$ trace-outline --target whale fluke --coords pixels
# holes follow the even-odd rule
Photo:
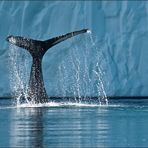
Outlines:
[[[28,50],[33,57],[39,57],[39,56],[43,57],[43,56],[46,52],[48,49],[57,44],[72,37],[80,34],[85,33],[89,30],[88,29],[84,29],[82,30],[81,30],[73,32],[67,33],[67,34],[52,38],[44,41],[36,40],[28,38],[17,36],[8,36],[6,40],[12,44],[16,45],[17,46]]]
[[[80,34],[85,33],[89,31],[88,29],[83,29],[81,30],[72,32],[56,37],[43,41],[31,39],[23,37],[17,36],[12,36],[12,35],[7,37],[6,40],[10,43],[22,48],[26,49],[31,54],[33,59],[33,63],[31,68],[29,84],[28,91],[29,100],[32,101],[34,101],[34,103],[41,103],[48,102],[48,98],[44,85],[42,71],[42,60],[43,56],[46,52],[48,49],[57,44],[72,37]]]

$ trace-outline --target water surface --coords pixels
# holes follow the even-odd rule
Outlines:
[[[148,128],[148,100],[124,100],[110,101],[108,106],[87,105],[69,104],[58,104],[48,105],[37,107],[29,107],[23,106],[19,107],[19,108],[13,105],[11,100],[2,99],[0,102],[0,147],[65,147],[63,148],[70,147],[144,147],[148,146],[148,138],[147,134]]]

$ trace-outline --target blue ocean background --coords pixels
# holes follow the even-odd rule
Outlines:
[[[88,72],[92,81],[93,81],[93,77],[91,74],[95,63],[98,62],[103,74],[103,80],[105,89],[107,96],[148,96],[148,67],[147,65],[148,57],[148,2],[147,1],[0,1],[0,64],[0,96],[10,96],[11,91],[9,84],[9,70],[8,66],[9,54],[9,46],[5,39],[9,35],[16,35],[28,37],[30,38],[43,40],[69,32],[85,28],[89,28],[92,32],[96,48],[89,50],[89,53],[86,58],[89,64],[87,72]],[[87,43],[88,47],[92,44],[90,40],[85,40],[87,35],[83,35],[64,42],[54,47],[47,52],[43,60],[43,72],[46,89],[49,96],[60,96],[64,93],[61,88],[63,88],[62,84],[64,83],[64,90],[66,90],[64,95],[71,96],[73,95],[73,91],[71,87],[74,82],[75,72],[71,70],[72,64],[69,59],[71,57],[79,57],[79,62],[82,66],[85,65],[84,60],[85,53],[83,49],[84,45],[82,45]],[[62,63],[67,69],[67,75],[60,75],[59,65]],[[93,88],[93,91],[87,91],[88,96],[97,96],[97,88]],[[83,80],[80,71],[80,77],[79,84],[86,90],[88,86],[83,84]],[[83,95],[84,91],[80,89],[80,95]],[[97,82],[92,82],[92,88],[94,85]]]

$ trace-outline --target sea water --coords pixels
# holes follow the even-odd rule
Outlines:
[[[25,105],[19,106],[14,105],[12,99],[0,99],[0,147],[64,147],[62,148],[71,147],[148,147],[148,138],[147,134],[148,128],[147,124],[148,122],[148,100],[123,100],[110,100],[108,105],[97,105],[66,103],[52,103],[33,106],[29,106]]]

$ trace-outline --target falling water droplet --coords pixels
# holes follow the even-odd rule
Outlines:
[[[92,33],[91,30],[90,31],[88,28],[87,33],[91,34]]]
[[[28,60],[29,58],[25,51],[20,50],[19,48],[14,45],[10,45],[9,48],[9,65],[8,69],[9,67],[10,78],[9,76],[10,82],[10,86],[12,95],[15,99],[15,102],[17,106],[21,104],[23,101],[28,102],[27,98],[28,94],[27,96],[28,82],[27,84],[29,77],[29,64],[30,60]]]

